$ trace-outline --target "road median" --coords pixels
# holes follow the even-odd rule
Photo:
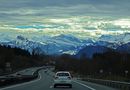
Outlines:
[[[35,71],[34,71],[32,75],[20,75],[16,76],[18,75],[14,76],[10,76],[6,77],[7,76],[0,77],[0,87],[4,87],[16,84],[27,82],[35,79],[38,78],[39,74],[37,73],[42,69],[44,68],[41,67],[39,68]]]

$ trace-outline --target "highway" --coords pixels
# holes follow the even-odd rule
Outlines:
[[[32,67],[34,68],[30,68],[23,70],[19,71],[11,75],[17,75],[18,73],[24,75],[33,75],[33,74],[36,70],[40,68],[41,67]]]
[[[32,81],[20,84],[10,86],[2,88],[0,88],[0,90],[117,90],[106,86],[96,84],[88,82],[86,82],[74,79],[72,83],[73,87],[71,88],[63,87],[53,88],[53,77],[52,77],[54,73],[53,73],[50,71],[49,70],[46,74],[44,71],[45,70],[41,70],[39,73],[39,78],[36,79]]]

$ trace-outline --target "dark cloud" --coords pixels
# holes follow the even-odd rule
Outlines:
[[[91,4],[96,6],[97,5],[115,5],[115,7],[118,6],[122,7],[121,8],[129,6],[130,2],[129,0],[52,0],[54,1],[50,0],[1,0],[0,3],[0,7],[3,8],[16,8],[20,7],[18,8],[25,7],[32,7],[30,8],[41,7],[56,6],[69,6],[83,4],[87,4],[85,5]]]
[[[1,2],[0,5],[1,8],[14,8],[18,7],[16,8],[20,7],[18,8],[25,7],[33,7],[33,8],[37,7],[41,7],[56,6],[69,6],[67,5],[71,6],[69,5],[85,4],[89,3],[89,0],[52,0],[54,1],[50,0],[2,0],[4,1],[0,1]]]
[[[111,17],[116,16],[130,16],[130,11],[129,13],[130,7],[130,0],[0,0],[0,20],[17,19],[27,19],[28,21],[28,16],[32,17],[36,16],[37,17],[58,17],[71,16],[78,15],[76,16],[83,15],[94,15],[113,16]]]

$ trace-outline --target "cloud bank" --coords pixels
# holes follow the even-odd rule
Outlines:
[[[7,20],[23,20],[23,19],[28,21],[32,18],[43,17],[62,17],[79,16],[89,15],[100,16],[112,16],[119,17],[123,16],[126,17],[130,15],[130,11],[129,13],[130,7],[130,1],[128,0],[52,0],[54,1],[50,0],[0,0],[0,20],[6,21]]]
[[[129,33],[130,31],[130,11],[129,13],[130,7],[130,0],[0,0],[0,32],[3,33],[19,34],[32,33],[29,35],[32,35],[38,33],[38,35],[50,35],[69,34],[73,34],[78,37],[97,37],[106,34],[116,34]]]

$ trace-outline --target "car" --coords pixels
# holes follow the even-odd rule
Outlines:
[[[54,88],[56,88],[58,86],[70,86],[68,87],[72,88],[72,79],[71,74],[67,71],[59,71],[55,74],[54,79]]]

